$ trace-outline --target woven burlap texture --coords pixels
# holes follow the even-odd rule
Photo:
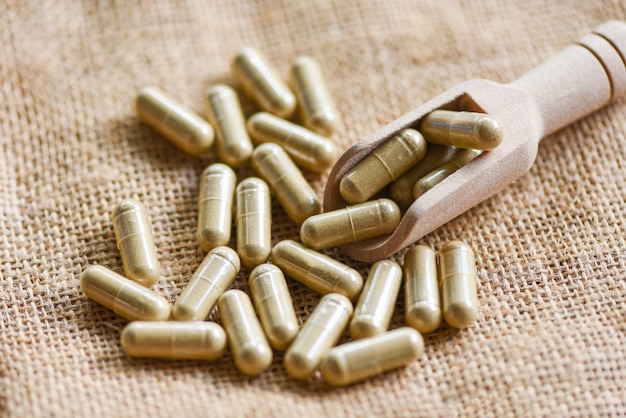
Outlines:
[[[5,2],[0,5],[0,379],[0,410],[4,416],[286,417],[425,416],[596,416],[626,413],[626,194],[626,101],[622,99],[544,140],[531,172],[498,194],[419,241],[436,249],[451,239],[464,239],[476,251],[480,315],[473,327],[460,331],[444,326],[426,337],[425,354],[409,366],[343,389],[330,388],[318,375],[303,383],[287,377],[278,351],[270,369],[257,378],[247,378],[235,368],[230,353],[213,362],[141,360],[125,356],[118,338],[127,321],[82,295],[79,285],[80,272],[93,263],[123,272],[109,212],[122,198],[140,198],[150,213],[162,272],[155,290],[173,303],[204,256],[195,239],[199,174],[216,156],[197,158],[186,155],[136,119],[133,99],[142,86],[158,86],[202,114],[204,91],[218,81],[236,86],[229,63],[240,46],[252,45],[263,51],[285,79],[292,59],[304,53],[320,60],[341,116],[340,128],[332,137],[343,151],[361,138],[450,87],[474,77],[508,83],[605,20],[626,18],[624,1],[492,1],[458,2],[446,0],[218,1],[96,2],[75,0],[62,2]],[[320,296],[289,280],[299,320],[304,322]],[[274,201],[273,241],[298,238],[298,228]],[[366,275],[371,265],[348,259],[338,248],[326,252]],[[403,296],[399,298],[391,327],[404,325]],[[248,270],[244,268],[232,286],[247,291]],[[326,177],[306,174],[321,197]],[[247,99],[242,99],[247,116],[257,109]],[[240,179],[253,174],[247,167],[236,172]]]

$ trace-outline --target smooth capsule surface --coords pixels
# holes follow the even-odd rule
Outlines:
[[[427,148],[425,139],[419,132],[413,129],[405,129],[397,135],[381,145],[342,177],[339,185],[340,193],[344,200],[353,204],[366,201],[393,181],[397,179],[423,158]]]
[[[147,87],[140,91],[136,100],[136,108],[139,118],[185,152],[192,155],[200,155],[206,153],[214,142],[214,130],[210,124],[192,111],[187,109],[164,93],[155,88]]]
[[[338,149],[334,142],[310,130],[265,112],[260,112],[253,115],[248,119],[247,128],[252,140],[257,144],[265,142],[273,142],[282,146],[298,166],[314,172],[323,172],[334,164],[338,157]]]
[[[272,250],[272,263],[276,265],[288,276],[320,294],[337,293],[341,294],[354,301],[363,289],[363,280],[358,271],[323,254],[307,248],[293,240],[283,240],[275,245]]]
[[[305,127],[326,136],[330,135],[335,131],[338,122],[337,113],[333,100],[328,89],[319,63],[311,57],[305,56],[300,56],[295,59],[292,65],[290,75],[291,85],[296,95],[301,119]]]
[[[345,296],[337,294],[328,294],[321,299],[318,305],[304,324],[286,353],[284,359],[284,365],[287,372],[291,377],[298,379],[306,379],[312,375],[328,352],[337,342],[347,325],[353,310],[352,304]]]
[[[200,360],[213,360],[221,356],[225,350],[226,344],[226,334],[222,327],[216,323],[207,321],[177,322],[170,321],[162,322],[152,322],[136,321],[127,325],[123,330],[121,336],[121,345],[125,352],[132,357],[152,358]]]
[[[401,212],[398,206],[392,200],[384,198],[359,204],[309,217],[302,225],[300,232],[302,243],[311,248],[318,250],[355,242],[361,241],[380,236],[393,232],[399,224],[401,217]]]
[[[332,385],[339,386],[345,386],[399,367],[405,366],[420,357],[424,350],[424,342],[422,336],[415,329],[404,327],[368,338],[344,344],[331,349],[321,366],[321,373],[325,380]]]
[[[321,212],[321,204],[315,192],[295,164],[281,146],[273,143],[265,143],[260,145],[254,150],[252,160],[252,167],[257,174],[267,182],[279,202],[293,221],[300,224],[306,219]]]
[[[442,304],[443,317],[447,324],[456,328],[467,328],[475,321],[478,316],[477,283],[477,274],[474,254],[470,246],[463,242],[454,240],[444,245],[439,252],[439,282]]]
[[[126,277],[130,278],[147,287],[151,286],[159,280],[160,268],[157,256],[156,248],[146,208],[141,202],[131,199],[126,199],[115,206],[112,215],[115,237],[122,261]]]
[[[396,262],[389,260],[381,260],[373,265],[366,281],[362,292],[355,308],[354,314],[349,326],[350,336],[354,339],[359,339],[380,334],[387,330],[393,314],[402,279],[402,269]]]
[[[405,317],[407,324],[422,333],[432,332],[440,326],[442,319],[442,313],[437,273],[436,254],[430,247],[423,245],[417,245],[408,250],[404,257],[405,301],[406,310]]]
[[[202,172],[199,189],[197,230],[196,235],[200,247],[206,252],[216,247],[227,245],[231,239],[232,218],[234,195],[237,179],[233,170],[225,164],[216,163],[210,165]]]
[[[269,257],[271,250],[271,200],[269,188],[265,182],[259,178],[249,177],[240,182],[236,189],[237,202],[236,209],[237,251],[244,267],[252,268],[266,261]]]
[[[452,145],[459,148],[474,149],[489,151],[497,147],[502,141],[504,134],[504,130],[502,124],[494,116],[482,113],[471,112],[442,110],[435,110],[427,115],[422,121],[421,126],[421,131],[428,142],[445,145]]]
[[[264,334],[249,297],[243,292],[239,290],[227,290],[218,301],[218,310],[220,318],[226,332],[229,346],[236,366],[242,373],[253,376],[260,374],[268,368],[273,360],[272,351]]]
[[[195,271],[188,284],[175,303],[172,309],[172,319],[182,321],[203,321],[208,317],[218,299],[226,290],[238,274],[240,267],[240,261],[236,252],[228,247],[222,246],[213,249],[206,255],[199,267]]]
[[[253,99],[262,109],[284,118],[290,117],[293,113],[296,107],[296,99],[293,93],[262,54],[253,48],[247,47],[241,50],[235,57],[231,67],[234,76],[244,89],[245,93]]]
[[[248,162],[251,156],[253,149],[252,143],[248,135],[243,114],[236,92],[229,86],[223,84],[219,84],[212,87],[208,92],[206,96],[205,106],[207,118],[214,128],[216,132],[216,150],[221,161],[235,168],[240,167]]]
[[[470,162],[481,154],[482,150],[468,149],[460,151],[456,154],[447,162],[427,174],[416,182],[413,189],[413,198],[416,199],[434,187],[457,170]]]
[[[118,274],[105,267],[97,265],[93,265],[84,270],[81,276],[80,285],[82,292],[91,299],[112,310],[117,314],[131,321],[137,320],[152,321],[163,321],[169,319],[171,307],[168,301],[162,296],[132,280]]]
[[[279,268],[270,264],[261,264],[253,269],[249,277],[249,284],[253,302],[266,336],[271,346],[277,350],[285,350],[293,340],[299,329],[298,321],[294,309],[292,299],[283,274]]]

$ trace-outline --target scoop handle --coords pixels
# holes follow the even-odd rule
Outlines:
[[[626,94],[626,23],[619,21],[608,21],[543,63],[526,73],[510,84],[525,90],[536,107],[534,117],[542,138],[593,112]]]

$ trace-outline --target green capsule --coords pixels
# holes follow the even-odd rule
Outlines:
[[[481,154],[482,150],[468,149],[460,151],[450,160],[427,174],[416,182],[413,189],[413,198],[416,199],[434,187],[446,178]]]
[[[441,110],[435,110],[427,115],[422,121],[420,130],[428,142],[444,145],[452,145],[459,148],[474,149],[489,151],[497,147],[501,142],[504,136],[504,130],[502,124],[492,115],[472,112]]]
[[[232,169],[225,164],[217,163],[208,166],[201,174],[199,190],[197,228],[196,237],[201,248],[206,252],[216,247],[228,245],[231,237],[233,204],[236,181],[236,175]]]
[[[478,316],[477,283],[477,274],[474,253],[469,245],[461,241],[451,241],[441,248],[439,254],[439,281],[444,319],[448,325],[457,328],[467,328],[475,321]]]
[[[408,325],[423,333],[432,332],[440,326],[442,319],[442,313],[437,273],[436,254],[429,246],[417,245],[408,250],[404,257],[405,303],[406,308],[405,318]]]
[[[237,251],[244,267],[252,268],[268,260],[271,250],[271,200],[269,188],[263,180],[251,176],[241,181],[236,189],[237,202],[236,209]]]

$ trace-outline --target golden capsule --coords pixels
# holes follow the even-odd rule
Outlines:
[[[273,142],[282,146],[297,165],[315,172],[321,172],[331,167],[338,158],[338,148],[331,140],[305,128],[265,112],[260,112],[255,114],[248,119],[247,128],[252,140],[257,144],[265,142]]]
[[[102,266],[92,265],[81,274],[80,286],[83,293],[91,299],[112,310],[117,314],[129,320],[161,321],[169,319],[171,307],[167,300],[153,291]]]
[[[271,249],[271,201],[269,189],[266,183],[259,178],[249,177],[240,182],[236,189],[237,200],[236,209],[237,251],[244,267],[252,268],[268,260]]]
[[[468,149],[460,151],[450,160],[427,174],[416,182],[413,189],[413,198],[416,199],[434,187],[446,178],[481,154],[482,150]]]
[[[249,284],[253,302],[266,336],[273,348],[279,350],[285,350],[295,337],[299,329],[298,321],[294,311],[293,302],[282,271],[276,266],[269,264],[261,264],[253,269],[249,277]]]
[[[136,107],[139,118],[185,152],[192,155],[198,155],[206,153],[210,148],[214,140],[214,131],[211,125],[195,113],[185,108],[169,96],[155,88],[147,87],[140,91],[136,100]]]
[[[429,333],[438,328],[442,320],[442,314],[437,273],[436,254],[430,247],[423,245],[417,245],[408,250],[404,257],[405,301],[405,318],[408,325],[423,333]]]
[[[442,304],[443,317],[447,324],[456,328],[467,328],[474,322],[478,315],[477,284],[477,275],[474,254],[470,246],[461,241],[451,241],[441,248],[439,254],[439,282]]]
[[[223,84],[219,84],[212,87],[208,92],[206,97],[205,106],[207,118],[214,128],[216,132],[216,148],[219,158],[225,163],[232,167],[240,167],[248,162],[251,156],[253,149],[252,144],[247,132],[244,118],[240,104],[235,91],[229,86]]]
[[[269,367],[272,361],[272,351],[264,334],[249,297],[243,292],[239,290],[227,290],[218,301],[218,310],[220,318],[226,332],[229,346],[236,366],[242,373],[253,376],[261,373]]]
[[[389,260],[382,260],[375,263],[372,267],[356,306],[352,320],[351,320],[349,329],[352,339],[359,339],[380,334],[387,330],[394,310],[402,279],[402,269],[396,262]]]
[[[226,165],[219,163],[209,165],[202,173],[199,189],[197,231],[196,236],[200,246],[206,253],[215,247],[227,245],[231,236],[234,193],[236,184],[236,175],[232,169]]]
[[[300,232],[302,243],[311,248],[318,250],[350,243],[357,242],[388,234],[395,230],[401,220],[401,212],[396,203],[389,199],[383,198],[316,215],[308,218],[302,225]]]
[[[415,329],[404,327],[368,338],[344,344],[331,349],[321,365],[321,373],[325,380],[332,385],[339,386],[345,386],[399,367],[405,366],[420,357],[424,350],[424,342],[422,336]]]
[[[428,142],[444,145],[451,145],[461,148],[485,150],[487,151],[496,148],[502,141],[504,134],[504,129],[500,122],[492,115],[472,112],[441,110],[437,110],[430,113],[422,120],[421,127],[421,131]]]
[[[294,60],[291,68],[290,77],[291,85],[296,95],[299,106],[300,114],[304,126],[316,132],[327,136],[333,133],[337,126],[337,113],[332,98],[328,89],[319,63],[313,58],[306,56],[300,56]]]
[[[360,274],[355,270],[321,253],[311,250],[292,240],[283,240],[275,245],[272,251],[272,263],[276,265],[288,276],[320,294],[337,293],[341,294],[354,301],[362,290],[363,280]]]
[[[247,46],[241,50],[235,57],[232,63],[232,68],[233,74],[243,88],[246,94],[252,98],[262,109],[284,118],[290,117],[294,112],[296,105],[296,99],[293,93],[276,72],[268,63],[264,56],[256,50]]]
[[[182,321],[201,321],[207,318],[218,299],[227,289],[236,277],[240,268],[240,261],[236,252],[228,247],[222,246],[211,250],[206,256],[191,278],[188,284],[175,303],[172,309],[172,319]]]
[[[123,350],[131,357],[150,358],[204,360],[214,360],[221,356],[225,350],[226,344],[226,335],[222,327],[216,323],[207,321],[177,322],[170,321],[162,322],[151,322],[135,321],[127,325],[123,330],[121,336],[121,343]]]
[[[268,183],[275,196],[290,218],[299,225],[307,218],[321,212],[321,204],[315,192],[297,167],[281,146],[273,143],[265,143],[260,145],[254,150],[252,160],[252,167],[256,173]]]
[[[412,204],[414,200],[413,195],[413,189],[416,182],[434,169],[442,165],[453,157],[453,155],[457,152],[457,148],[450,146],[446,146],[435,144],[429,144],[425,155],[422,160],[392,183],[389,190],[391,199],[395,201],[400,208],[406,208]]]
[[[328,294],[321,299],[318,305],[304,324],[284,356],[284,365],[287,372],[291,377],[298,379],[306,379],[312,375],[328,352],[337,342],[347,325],[353,310],[352,304],[345,296],[338,294]]]
[[[118,248],[120,253],[126,277],[130,278],[147,287],[150,287],[159,280],[160,268],[153,236],[146,208],[141,202],[131,199],[127,199],[117,204],[112,213],[114,231]]]

